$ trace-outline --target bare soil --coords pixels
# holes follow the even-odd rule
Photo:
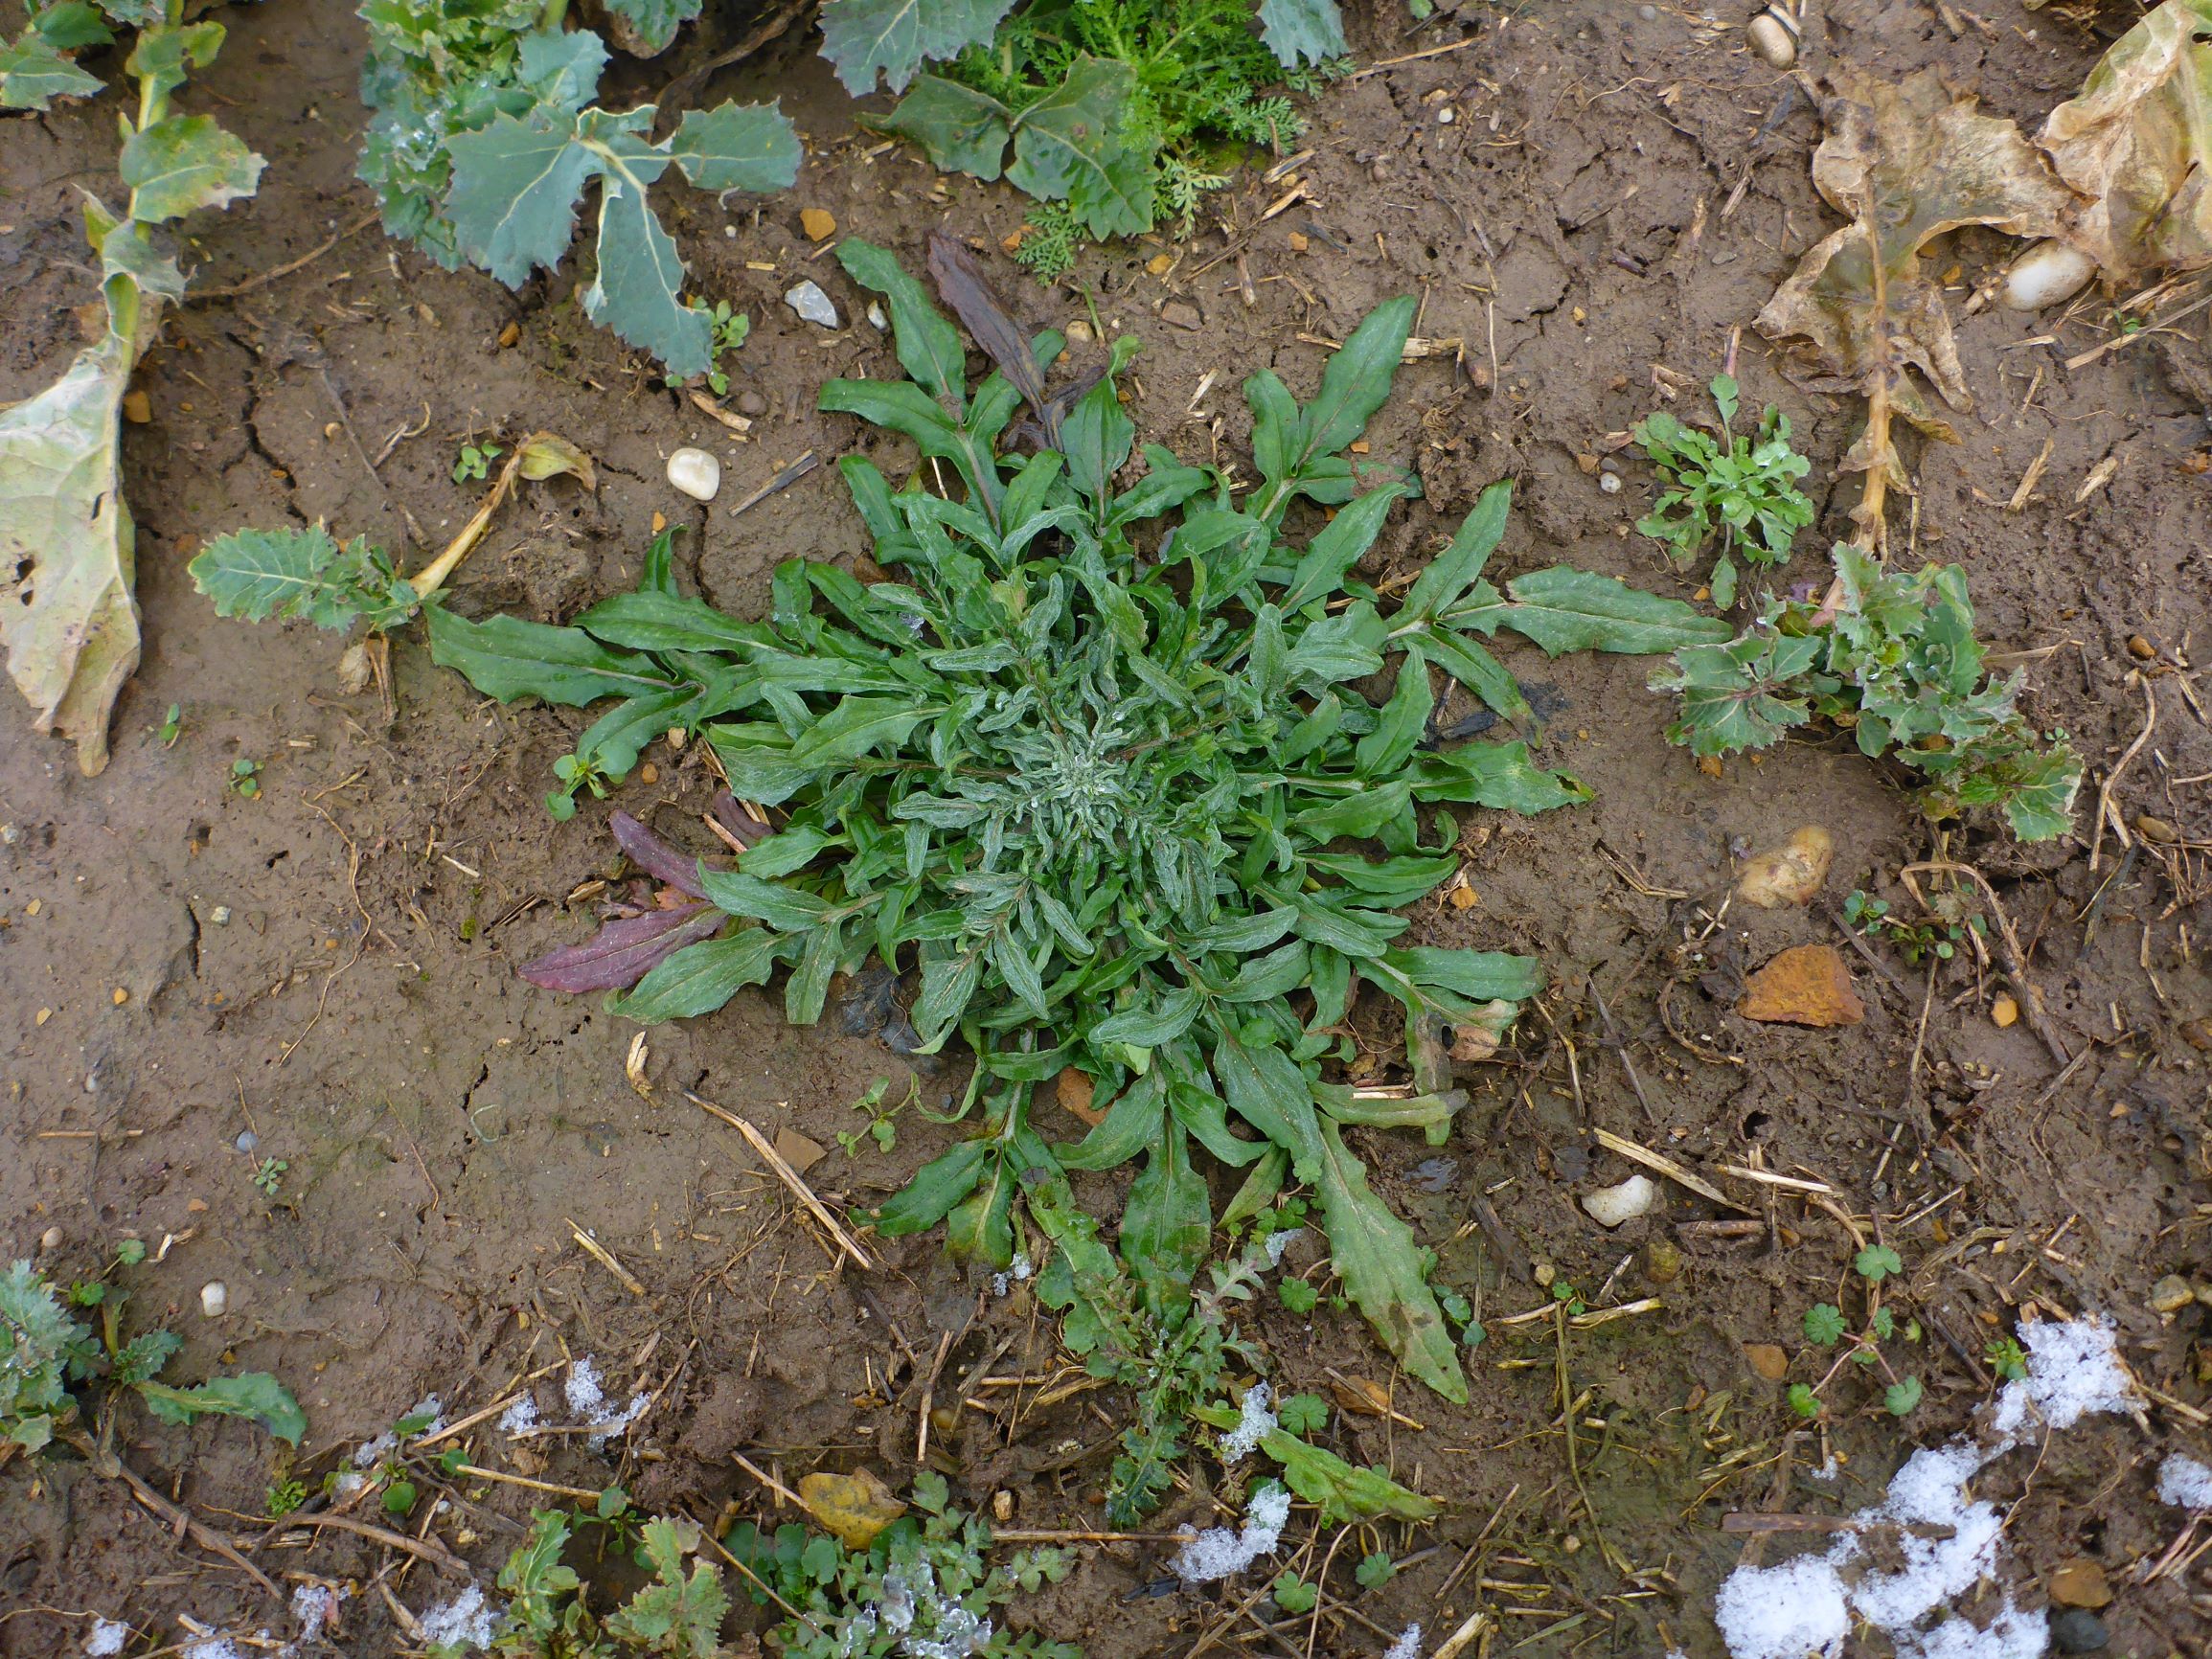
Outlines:
[[[561,620],[633,580],[656,514],[683,526],[683,580],[721,607],[758,615],[776,560],[859,555],[864,534],[830,461],[861,448],[902,474],[901,446],[812,408],[822,378],[897,371],[857,293],[797,222],[811,205],[919,266],[938,222],[996,249],[1023,202],[878,145],[801,38],[718,79],[714,95],[782,96],[810,147],[797,190],[752,208],[673,192],[665,211],[703,292],[753,316],[732,386],[767,410],[740,443],[582,318],[571,270],[516,293],[384,241],[353,177],[361,30],[343,4],[220,8],[231,44],[190,94],[270,159],[261,196],[190,227],[199,289],[297,270],[173,315],[139,375],[152,417],[125,433],[147,648],[97,779],[0,697],[1,1252],[71,1279],[135,1236],[160,1255],[122,1278],[187,1340],[175,1375],[265,1368],[296,1388],[312,1427],[296,1457],[239,1421],[174,1431],[123,1410],[114,1449],[197,1519],[250,1543],[272,1479],[318,1480],[429,1392],[471,1411],[573,1352],[655,1402],[627,1443],[467,1441],[497,1470],[702,1514],[773,1512],[732,1451],[783,1475],[865,1464],[904,1484],[928,1381],[945,1407],[929,1454],[972,1507],[1009,1491],[1020,1527],[1090,1528],[1121,1401],[1107,1391],[1031,1410],[970,1376],[1054,1374],[1053,1328],[1022,1288],[996,1299],[924,1239],[878,1242],[879,1272],[841,1272],[739,1139],[682,1091],[831,1148],[870,1079],[907,1077],[860,1007],[794,1031],[771,995],[650,1035],[649,1096],[625,1079],[634,1028],[516,980],[513,963],[589,931],[584,884],[621,873],[604,815],[618,805],[695,847],[709,780],[673,754],[562,827],[538,803],[583,716],[488,704],[402,636],[393,703],[339,691],[334,636],[218,621],[184,574],[194,547],[225,528],[320,519],[422,558],[474,505],[449,475],[459,443],[552,428],[598,458],[601,489],[532,485],[461,573],[455,605]],[[1994,1386],[1983,1349],[2023,1318],[2103,1311],[2155,1402],[1992,1466],[2024,1602],[2069,1557],[2107,1569],[2111,1654],[2212,1652],[2212,1576],[2202,1563],[2139,1582],[2184,1523],[2152,1493],[2160,1456],[2207,1444],[2207,1309],[2152,1310],[2161,1275],[2212,1281],[2206,1064],[2180,1028],[2211,1012],[2212,738],[2183,684],[2212,613],[2211,374],[2201,319],[2068,367],[2112,330],[2102,301],[2038,319],[1960,303],[2010,244],[1966,232],[1947,251],[1972,410],[1956,445],[1914,443],[1900,541],[1966,568],[1992,648],[2029,654],[2031,712],[2072,734],[2093,772],[2074,840],[2026,851],[1980,824],[1941,835],[1847,742],[1809,740],[1701,776],[1632,659],[1512,659],[1549,715],[1542,756],[1596,787],[1596,804],[1532,824],[1473,812],[1475,906],[1421,916],[1425,940],[1539,953],[1557,979],[1444,1150],[1368,1132],[1361,1155],[1493,1327],[1464,1410],[1398,1382],[1398,1420],[1338,1415],[1333,1443],[1447,1501],[1442,1521],[1380,1539],[1409,1565],[1365,1593],[1338,1550],[1319,1628],[1232,1619],[1219,1650],[1371,1654],[1412,1619],[1437,1639],[1486,1607],[1503,1629],[1481,1652],[1718,1655],[1713,1593],[1747,1547],[1724,1512],[1841,1512],[1875,1500],[1903,1458],[1963,1428]],[[1354,21],[1362,62],[1450,50],[1361,72],[1316,102],[1298,203],[1246,169],[1193,241],[1094,249],[1059,288],[1003,279],[1030,324],[1089,316],[1145,336],[1131,400],[1143,436],[1192,457],[1243,453],[1242,377],[1269,364],[1309,394],[1325,352],[1377,301],[1418,290],[1422,333],[1467,349],[1408,366],[1370,442],[1427,486],[1386,533],[1378,569],[1416,567],[1486,483],[1516,481],[1502,574],[1565,559],[1691,597],[1634,522],[1653,484],[1628,451],[1615,495],[1593,468],[1606,440],[1664,400],[1690,416],[1737,336],[1746,404],[1779,403],[1811,457],[1824,519],[1782,579],[1816,582],[1858,485],[1835,470],[1861,418],[1854,401],[1805,392],[1747,322],[1832,218],[1807,176],[1818,118],[1795,87],[1685,10],[1564,0],[1510,14],[1471,3],[1413,34],[1396,5]],[[1790,944],[1845,942],[1827,910],[1714,917],[1735,857],[1812,822],[1838,846],[1824,905],[1859,887],[1913,909],[1894,872],[1931,854],[1973,864],[1996,886],[2074,1068],[1991,1013],[2002,982],[1965,956],[1931,969],[1880,942],[1852,960],[1868,1018],[1837,1033],[1750,1025],[1730,1012],[1740,974]],[[73,1651],[95,1610],[173,1643],[179,1619],[288,1638],[290,1614],[81,1462],[0,1470],[0,1654]],[[93,290],[78,232],[77,189],[112,189],[113,115],[105,101],[0,124],[0,397],[25,397],[59,372]],[[2103,41],[2057,9],[1831,0],[1808,21],[1807,70],[1942,71],[2025,125],[2076,86]],[[1903,1422],[1847,1378],[1829,1430],[1797,1429],[1745,1345],[1778,1344],[1810,1381],[1799,1316],[1845,1284],[1854,1247],[1826,1206],[1713,1170],[1724,1163],[1809,1179],[1902,1255],[1926,1402]],[[1104,1544],[1018,1617],[1098,1655],[1182,1655],[1259,1586],[1178,1590],[1164,1543]],[[383,1590],[417,1610],[461,1586],[360,1537],[330,1532],[256,1552],[266,1570],[356,1582],[330,1650],[381,1655],[409,1646]],[[1254,1309],[1286,1390],[1391,1375],[1361,1326]],[[1661,1208],[1607,1235],[1573,1201],[1631,1170],[1589,1131],[1625,1135],[1723,1182],[1739,1211],[1667,1183]],[[437,1528],[488,1579],[542,1493],[466,1480]],[[810,1177],[832,1202],[879,1197],[958,1132],[906,1117],[894,1151],[830,1152]],[[2161,817],[2187,842],[2089,852],[2089,794],[2142,726],[2149,697],[2158,725],[2113,792],[2120,818]],[[1601,1306],[1655,1296],[1661,1306],[1557,1342],[1536,1274],[1547,1268]],[[724,457],[723,496],[703,510],[664,484],[664,456],[685,443]],[[828,288],[850,326],[825,333],[779,299],[803,275]],[[728,509],[809,449],[826,465],[740,517]],[[1161,1526],[1212,1517],[1201,1459]],[[578,1248],[574,1225],[614,1253],[642,1296]],[[238,758],[261,763],[259,799],[226,787]],[[273,1199],[249,1178],[264,1157],[289,1165]],[[919,1079],[933,1102],[960,1081],[951,1064]],[[228,1285],[227,1318],[200,1316],[207,1282]],[[650,98],[672,64],[625,72]]]

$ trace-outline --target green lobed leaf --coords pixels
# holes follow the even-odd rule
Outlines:
[[[1010,183],[1042,200],[1067,200],[1083,229],[1097,238],[1136,235],[1152,227],[1154,178],[1150,154],[1126,143],[1123,134],[1135,80],[1129,64],[1079,53],[1062,84],[1018,113],[1015,134],[1015,161],[1006,170]]]
[[[0,108],[46,111],[55,97],[95,97],[103,88],[101,81],[62,54],[56,43],[32,27],[12,42],[0,43]]]
[[[446,141],[452,166],[452,190],[445,205],[462,253],[510,287],[519,287],[534,270],[557,268],[573,239],[576,202],[587,179],[598,170],[595,156],[576,143],[575,117],[536,110],[525,120],[502,113],[479,130],[456,133]]]
[[[787,189],[795,182],[804,152],[792,123],[781,111],[778,103],[741,105],[729,101],[710,110],[688,110],[666,150],[693,186],[725,194],[734,192],[770,192]]]
[[[125,141],[117,165],[118,173],[131,189],[130,218],[143,223],[160,223],[204,207],[218,207],[254,193],[265,162],[208,116],[171,115],[132,135]]]
[[[1264,41],[1284,68],[1293,70],[1345,56],[1348,52],[1337,0],[1261,0],[1259,14]]]
[[[680,26],[700,14],[701,0],[604,0],[608,13],[628,22],[645,56],[656,55],[670,45]]]
[[[822,51],[849,93],[861,98],[876,90],[879,74],[895,94],[907,86],[924,61],[951,58],[970,45],[987,41],[1013,6],[1013,0],[828,0],[821,11]]]
[[[1014,113],[999,101],[952,80],[923,74],[892,112],[873,125],[919,146],[933,166],[942,170],[964,172],[987,182],[999,178],[1013,127]]]

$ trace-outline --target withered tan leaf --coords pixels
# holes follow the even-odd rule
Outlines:
[[[2023,238],[2054,235],[2071,199],[2011,121],[1976,112],[1973,98],[1954,98],[1932,71],[1922,71],[1892,86],[1847,68],[1823,111],[1828,132],[1813,156],[1813,179],[1825,199],[1853,221],[1811,249],[1755,323],[1768,338],[1800,337],[1810,342],[1826,370],[1856,381],[1906,363],[1919,368],[1953,408],[1972,409],[1941,289],[1921,271],[1920,251],[1933,237],[1964,225],[1986,224]],[[1894,387],[1898,412],[1911,418],[1925,414],[1901,380]]]
[[[2167,0],[2113,43],[2085,81],[2079,95],[2051,110],[2037,140],[2061,178],[2084,198],[2064,226],[2068,239],[2097,260],[2108,279],[2117,282],[2212,264],[2212,0]]]

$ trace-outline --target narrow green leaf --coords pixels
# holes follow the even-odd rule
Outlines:
[[[1334,1123],[1323,1118],[1319,1125],[1321,1154],[1311,1178],[1319,1193],[1334,1263],[1348,1294],[1408,1373],[1452,1402],[1465,1404],[1468,1397],[1453,1338],[1425,1279],[1425,1257],[1409,1228],[1370,1189],[1363,1165],[1345,1148]]]
[[[1450,544],[1431,560],[1408,592],[1395,624],[1433,617],[1454,605],[1480,578],[1490,557],[1501,539],[1509,517],[1512,481],[1502,481],[1486,488],[1472,510],[1466,514]]]
[[[135,1385],[155,1417],[164,1422],[182,1425],[207,1415],[238,1416],[254,1420],[279,1439],[296,1446],[307,1430],[307,1420],[292,1394],[273,1376],[260,1372],[217,1377],[192,1388],[176,1388],[148,1380]]]
[[[580,629],[554,627],[501,614],[479,624],[466,621],[440,606],[428,606],[428,627],[433,662],[460,671],[477,690],[503,702],[530,694],[556,705],[583,706],[601,698],[672,688],[673,681],[648,658],[610,649]]]
[[[937,1224],[974,1189],[987,1159],[995,1160],[996,1143],[987,1138],[962,1142],[922,1168],[911,1182],[878,1210],[875,1218],[876,1232],[888,1238],[918,1233]]]
[[[1176,1123],[1152,1147],[1146,1165],[1130,1185],[1119,1231],[1118,1249],[1132,1272],[1145,1305],[1156,1318],[1172,1323],[1179,1321],[1187,1307],[1192,1281],[1207,1256],[1212,1225],[1210,1200],[1205,1181],[1191,1167],[1185,1130]]]
[[[1181,1036],[1189,1028],[1205,1002],[1203,993],[1194,987],[1180,987],[1105,1018],[1089,1030],[1085,1038],[1095,1049],[1110,1044],[1126,1044],[1142,1048],[1158,1048]]]
[[[840,240],[836,252],[840,262],[855,282],[883,295],[889,301],[895,346],[901,365],[915,381],[957,419],[966,411],[965,350],[958,330],[938,309],[922,284],[907,274],[889,252],[854,236]]]
[[[1733,630],[1722,619],[1702,616],[1686,602],[1645,593],[1608,576],[1556,565],[1513,580],[1507,585],[1514,602],[1498,620],[1537,643],[1549,656],[1584,649],[1627,653],[1663,653],[1682,647],[1728,639]]]
[[[830,908],[826,900],[804,890],[740,872],[711,871],[701,864],[698,877],[708,899],[729,915],[758,920],[782,932],[796,932],[816,927]]]
[[[682,947],[654,967],[630,990],[608,999],[607,1012],[646,1024],[697,1016],[720,1009],[741,988],[766,983],[779,960],[780,936],[766,928],[754,927]]]

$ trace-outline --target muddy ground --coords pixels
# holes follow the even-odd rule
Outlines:
[[[449,475],[459,443],[553,428],[599,459],[601,489],[532,485],[463,571],[453,602],[560,620],[633,580],[656,513],[684,526],[683,580],[720,606],[758,615],[777,559],[861,554],[863,532],[829,465],[735,519],[727,510],[803,451],[910,465],[898,444],[811,408],[823,377],[896,372],[881,337],[799,323],[778,296],[807,274],[855,322],[863,300],[797,223],[812,205],[908,260],[940,221],[994,249],[1021,201],[878,147],[801,39],[719,78],[716,95],[782,96],[810,145],[797,190],[751,207],[673,192],[667,212],[703,292],[753,316],[731,391],[765,407],[740,443],[582,319],[569,273],[513,293],[381,240],[353,172],[360,30],[342,4],[221,7],[231,44],[190,94],[270,159],[261,196],[191,226],[197,287],[238,286],[337,240],[293,272],[174,315],[140,375],[151,419],[125,433],[147,648],[96,780],[0,697],[1,1254],[78,1277],[132,1236],[166,1253],[119,1278],[187,1340],[173,1375],[265,1368],[297,1389],[311,1429],[296,1456],[235,1420],[180,1432],[122,1413],[123,1461],[220,1534],[248,1538],[273,1479],[318,1480],[429,1392],[471,1411],[573,1352],[655,1402],[627,1443],[467,1442],[491,1469],[712,1515],[771,1512],[732,1451],[784,1476],[865,1464],[904,1485],[929,1365],[949,1333],[942,1379],[1054,1374],[1052,1329],[1022,1289],[995,1300],[923,1239],[882,1242],[879,1272],[840,1272],[735,1135],[680,1091],[832,1148],[810,1177],[832,1200],[878,1197],[956,1132],[906,1119],[892,1153],[833,1149],[870,1079],[907,1074],[862,1020],[792,1031],[763,994],[650,1038],[649,1098],[624,1078],[634,1027],[516,980],[514,962],[590,930],[581,885],[621,873],[604,819],[618,805],[696,848],[708,781],[674,755],[561,827],[538,804],[582,716],[486,703],[407,635],[394,648],[395,704],[340,692],[333,636],[218,621],[183,570],[197,542],[232,526],[323,519],[422,559],[473,507]],[[2212,616],[2212,388],[2201,318],[2069,369],[2112,325],[2094,300],[2057,317],[1961,316],[1958,343],[1976,402],[1954,445],[1912,443],[1919,552],[1964,564],[1993,649],[2030,653],[2033,717],[2072,733],[2099,783],[2156,703],[2157,726],[2114,793],[2198,844],[2090,858],[2086,833],[2029,851],[1980,825],[1939,836],[1885,775],[1836,741],[1801,741],[1709,779],[1660,737],[1667,712],[1635,659],[1509,659],[1553,700],[1543,757],[1594,785],[1596,804],[1530,825],[1474,811],[1476,906],[1421,917],[1428,941],[1538,952],[1559,984],[1505,1062],[1482,1068],[1441,1170],[1411,1138],[1360,1136],[1378,1182],[1493,1325],[1463,1410],[1400,1383],[1400,1421],[1338,1415],[1332,1443],[1448,1502],[1443,1520],[1383,1539],[1409,1566],[1363,1592],[1338,1551],[1320,1627],[1227,1625],[1223,1650],[1368,1654],[1412,1619],[1438,1637],[1489,1609],[1491,1653],[1715,1656],[1714,1590],[1748,1546],[1719,1524],[1732,1511],[1838,1514],[1875,1500],[1902,1458],[1964,1427],[1994,1386],[1983,1349],[2023,1320],[2103,1310],[2155,1402],[1994,1464],[1977,1489],[2009,1507],[2007,1583],[2035,1607],[2061,1563],[2086,1557],[2110,1579],[2109,1652],[2154,1658],[2212,1650],[2212,1576],[2202,1564],[2140,1581],[2184,1523],[2152,1494],[2159,1456],[2207,1445],[2206,1309],[2152,1310],[2160,1276],[2212,1280],[2206,1066],[2180,1028],[2210,1013],[2212,739],[2182,683]],[[1808,182],[1817,118],[1789,83],[1686,10],[1579,1],[1407,23],[1398,6],[1354,21],[1362,62],[1452,48],[1356,75],[1313,104],[1306,199],[1263,223],[1281,189],[1245,170],[1192,242],[1094,249],[1060,288],[1003,283],[1033,326],[1088,315],[1145,336],[1131,401],[1143,436],[1193,456],[1241,454],[1249,423],[1233,387],[1264,364],[1310,393],[1330,339],[1389,294],[1423,294],[1421,332],[1469,349],[1405,368],[1372,451],[1419,467],[1427,496],[1392,522],[1379,563],[1416,565],[1487,482],[1516,481],[1503,573],[1565,559],[1689,598],[1696,588],[1630,527],[1652,494],[1640,464],[1608,495],[1588,462],[1671,391],[1687,416],[1741,328],[1740,378],[1794,421],[1824,515],[1784,580],[1816,582],[1858,485],[1836,475],[1858,408],[1798,388],[1747,322],[1832,218]],[[1824,910],[1708,919],[1736,853],[1810,822],[1836,837],[1827,903],[1859,887],[1912,908],[1894,872],[1928,856],[1978,866],[2016,924],[2072,1070],[1991,1011],[2002,984],[1963,958],[1930,972],[1883,943],[1854,964],[1868,1018],[1841,1033],[1752,1026],[1727,1011],[1733,976],[1790,943],[1843,942]],[[0,1653],[71,1651],[96,1611],[167,1645],[183,1625],[292,1635],[287,1612],[79,1462],[0,1470]],[[1662,1209],[1607,1235],[1572,1200],[1630,1170],[1588,1130],[1628,1136],[1698,1169],[1758,1167],[1832,1186],[1835,1205],[1901,1252],[1927,1400],[1902,1423],[1847,1380],[1832,1430],[1790,1433],[1781,1389],[1817,1374],[1798,1322],[1846,1281],[1853,1245],[1828,1211],[1731,1176],[1732,1211],[1668,1183]],[[57,374],[93,290],[76,229],[77,187],[112,188],[106,102],[0,123],[0,397],[24,397]],[[1943,71],[2027,125],[2077,84],[2102,41],[2062,11],[1833,0],[1808,21],[1806,67]],[[982,1387],[930,1451],[969,1505],[1010,1492],[1019,1527],[1090,1528],[1120,1398],[1099,1392],[1023,1415]],[[1259,1585],[1175,1592],[1162,1544],[1106,1544],[1018,1617],[1098,1655],[1184,1654]],[[355,1582],[335,1650],[378,1655],[409,1646],[396,1616],[462,1587],[365,1540],[328,1531],[258,1551],[266,1570]],[[1390,1375],[1363,1328],[1256,1309],[1286,1390]],[[527,1518],[529,1489],[479,1479],[455,1487],[439,1533],[488,1579]],[[1550,1269],[1600,1305],[1661,1301],[1555,1348],[1535,1276]],[[729,480],[711,511],[667,488],[665,454],[706,443]],[[2007,244],[1969,232],[1950,240],[1954,309]],[[1161,1523],[1210,1517],[1201,1459]],[[635,1296],[575,1243],[587,1228],[643,1286]],[[1576,1407],[1576,1478],[1559,1426],[1562,1362]],[[239,759],[260,762],[258,799],[226,786]],[[272,1197],[250,1178],[267,1157],[289,1166]],[[198,1311],[208,1281],[229,1287],[220,1323]],[[2046,449],[2038,491],[2005,505]]]

